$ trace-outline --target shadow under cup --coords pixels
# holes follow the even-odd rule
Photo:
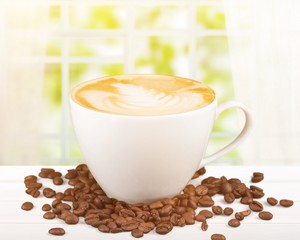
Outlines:
[[[208,104],[203,107],[190,111],[171,114],[157,115],[128,115],[103,112],[84,106],[74,99],[74,93],[87,83],[83,83],[74,88],[70,95],[71,114],[76,135],[85,160],[94,177],[108,196],[131,203],[148,202],[177,195],[185,186],[199,168],[207,147],[214,122],[219,112],[216,97]],[[221,156],[234,148],[246,137],[251,125],[251,118],[246,108],[239,103],[231,102],[221,109],[222,111],[232,107],[240,107],[246,115],[245,127],[237,138],[227,146],[215,154],[202,161],[203,165]],[[152,76],[158,77],[161,75],[124,75],[118,77],[129,79],[133,76],[148,78]],[[92,83],[100,79],[88,81]]]

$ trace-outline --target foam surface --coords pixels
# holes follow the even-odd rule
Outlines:
[[[123,76],[100,79],[88,82],[75,89],[72,96],[76,102],[86,107],[99,111],[117,114],[128,115],[160,115],[171,114],[190,111],[206,106],[214,100],[215,95],[212,89],[202,83],[182,78],[159,76],[154,77],[149,75],[141,76],[127,76]]]

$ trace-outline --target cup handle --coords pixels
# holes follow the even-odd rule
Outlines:
[[[247,107],[244,105],[238,102],[234,101],[228,101],[218,106],[216,118],[224,111],[231,108],[237,108],[241,109],[244,113],[245,117],[245,123],[243,129],[235,139],[227,145],[215,153],[211,155],[204,157],[201,162],[200,167],[200,168],[213,161],[217,159],[236,148],[248,135],[252,127],[253,122],[249,111]]]

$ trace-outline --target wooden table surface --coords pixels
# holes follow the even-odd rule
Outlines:
[[[181,240],[189,239],[194,240],[209,240],[212,233],[221,233],[225,235],[227,240],[263,240],[270,239],[275,240],[300,239],[300,166],[264,167],[206,166],[207,173],[202,177],[214,176],[217,177],[225,176],[228,178],[240,178],[247,186],[254,185],[250,181],[251,176],[254,171],[264,172],[265,178],[262,182],[255,184],[264,189],[265,195],[260,201],[264,204],[266,211],[272,212],[274,216],[272,220],[268,221],[264,221],[258,218],[258,214],[254,212],[242,221],[240,227],[236,228],[229,227],[227,223],[233,216],[216,216],[208,220],[208,230],[204,232],[200,228],[200,223],[181,228],[175,227],[172,232],[166,235],[159,235],[154,232],[144,235],[143,239],[162,240],[160,239]],[[0,166],[0,238],[4,240],[31,239],[47,240],[50,239],[89,240],[100,239],[134,239],[128,232],[116,234],[105,234],[92,227],[85,224],[82,218],[78,225],[67,225],[60,219],[47,220],[42,217],[44,213],[40,207],[45,203],[51,203],[53,200],[41,196],[35,199],[25,193],[25,187],[23,181],[25,176],[30,174],[37,175],[42,166]],[[266,198],[271,196],[280,199],[286,198],[294,200],[294,204],[291,208],[286,208],[279,206],[269,206],[266,202]],[[231,207],[237,211],[248,209],[248,206],[240,204],[237,199],[232,205],[227,203],[219,196],[213,198],[216,203],[224,208],[227,206]],[[38,179],[44,186],[48,186],[58,191],[62,191],[68,187],[67,182],[61,186],[54,186],[50,180],[46,179]],[[63,227],[67,233],[63,236],[53,236],[48,234],[48,230],[53,227]],[[30,211],[25,211],[21,210],[21,206],[24,201],[30,201],[34,203],[34,208]],[[67,170],[72,168],[72,166],[58,166],[53,168],[65,174]],[[201,178],[194,180],[195,185],[200,182]],[[196,211],[200,211],[199,207]]]

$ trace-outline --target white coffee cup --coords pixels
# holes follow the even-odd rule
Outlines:
[[[247,108],[241,103],[234,101],[230,101],[217,106],[217,96],[211,103],[204,107],[191,111],[168,115],[146,116],[132,116],[96,111],[82,106],[73,100],[71,91],[70,101],[72,118],[75,131],[81,150],[89,168],[95,178],[108,196],[131,203],[152,201],[173,196],[180,192],[199,168],[222,156],[237,147],[247,137],[252,125],[251,116]],[[240,108],[245,114],[245,123],[241,132],[231,143],[212,155],[204,157],[214,123],[219,114],[230,108]],[[152,75],[142,75],[146,77]]]

